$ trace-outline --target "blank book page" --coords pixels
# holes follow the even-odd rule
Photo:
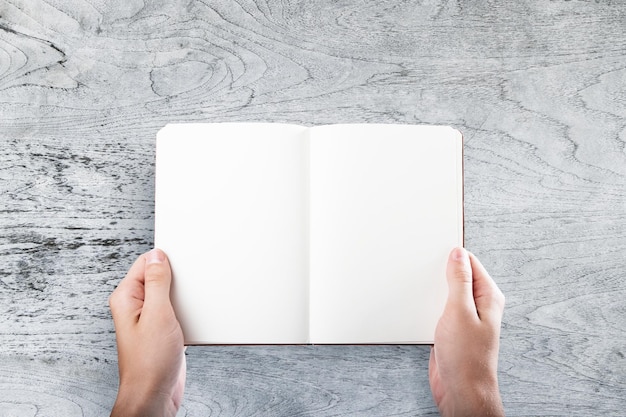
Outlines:
[[[169,257],[173,271],[172,299],[187,344],[254,343],[306,343],[308,339],[307,185],[308,171],[307,136],[305,127],[289,125],[247,124],[193,124],[167,125],[157,137],[155,242]]]
[[[312,343],[432,343],[436,324],[442,312],[447,295],[445,271],[447,257],[451,249],[463,244],[462,138],[459,132],[449,127],[390,125],[336,125],[311,128],[310,147],[310,328]]]

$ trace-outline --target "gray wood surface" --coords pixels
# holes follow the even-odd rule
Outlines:
[[[431,1],[73,0],[0,0],[0,416],[107,416],[113,403],[117,386],[115,339],[106,299],[137,255],[152,247],[154,142],[157,129],[171,121],[267,121],[315,124],[358,122],[450,124],[465,135],[466,246],[482,259],[507,296],[501,346],[500,381],[508,415],[601,416],[626,414],[626,3],[619,1],[524,0],[495,2]],[[428,346],[295,346],[291,347],[193,347],[188,350],[188,384],[181,416],[399,416],[436,415],[427,380]]]

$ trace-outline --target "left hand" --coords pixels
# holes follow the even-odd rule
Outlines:
[[[153,249],[138,258],[110,297],[109,302],[115,326],[118,351],[118,361],[120,381],[118,395],[111,416],[175,416],[182,402],[186,373],[183,333],[176,317],[169,297],[171,280],[171,270],[166,254],[158,249]]]

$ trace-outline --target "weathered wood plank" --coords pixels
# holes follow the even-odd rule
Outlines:
[[[501,386],[508,415],[622,415],[626,404],[626,71],[626,5],[608,1],[550,1],[528,0],[478,4],[464,1],[403,2],[399,1],[172,1],[0,0],[0,415],[23,416],[45,415],[107,416],[116,392],[116,351],[107,298],[134,258],[152,246],[154,137],[159,128],[170,121],[275,121],[307,124],[367,122],[450,124],[465,132],[466,244],[482,259],[507,296],[501,348]],[[188,387],[182,415],[436,415],[427,383],[427,347],[295,346],[291,347],[195,347],[188,349]]]

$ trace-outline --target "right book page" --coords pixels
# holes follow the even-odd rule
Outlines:
[[[315,343],[432,343],[436,324],[443,310],[447,296],[446,263],[450,249],[463,244],[463,201],[462,136],[457,130],[441,126],[369,125],[336,125],[313,127],[310,136],[310,313],[310,342]]]

